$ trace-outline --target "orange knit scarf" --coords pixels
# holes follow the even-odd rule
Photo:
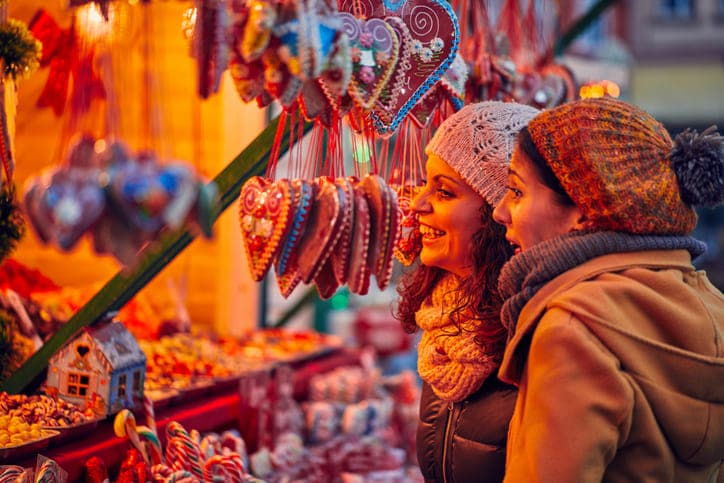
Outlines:
[[[469,309],[455,315],[459,320],[466,316],[471,317],[460,321],[457,327],[452,320],[451,313],[459,297],[458,290],[458,278],[451,275],[444,278],[435,286],[429,299],[425,301],[416,314],[417,325],[424,331],[418,347],[418,370],[422,379],[429,383],[437,396],[445,401],[460,402],[479,389],[486,378],[496,371],[500,364],[501,354],[488,354],[474,340],[478,319],[472,318]]]

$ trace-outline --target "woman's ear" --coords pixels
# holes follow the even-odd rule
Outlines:
[[[574,207],[572,213],[572,222],[571,226],[570,231],[579,231],[591,228],[591,223],[587,216],[581,212],[580,208]]]

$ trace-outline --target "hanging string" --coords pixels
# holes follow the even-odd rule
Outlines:
[[[284,109],[279,116],[279,121],[276,133],[271,147],[269,160],[267,166],[265,176],[270,179],[276,179],[276,172],[279,160],[281,143],[288,119],[288,111]]]

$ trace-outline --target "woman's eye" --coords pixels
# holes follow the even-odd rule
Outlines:
[[[512,194],[514,198],[519,198],[523,195],[522,194],[521,190],[518,189],[511,186],[508,186],[508,189]]]
[[[452,192],[447,190],[443,188],[438,188],[437,191],[438,195],[443,198],[451,198],[455,195]]]

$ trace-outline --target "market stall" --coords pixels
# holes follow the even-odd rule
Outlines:
[[[45,470],[70,481],[107,475],[132,482],[134,470],[157,478],[188,477],[211,481],[215,475],[278,481],[291,474],[314,481],[332,481],[343,473],[373,481],[415,481],[414,434],[417,388],[411,374],[383,379],[371,356],[326,333],[258,330],[254,323],[242,330],[228,316],[231,297],[248,319],[261,281],[285,299],[304,287],[326,301],[342,288],[359,297],[393,286],[396,264],[410,264],[420,246],[410,225],[409,200],[421,183],[422,147],[442,120],[465,103],[485,99],[515,100],[545,108],[575,97],[577,87],[568,69],[555,63],[536,25],[535,1],[524,12],[517,1],[503,1],[496,23],[491,22],[484,3],[408,0],[404,2],[233,2],[202,0],[182,9],[159,2],[72,2],[58,17],[40,8],[12,28],[24,63],[18,72],[46,69],[48,77],[36,106],[61,120],[60,146],[42,174],[19,169],[25,177],[21,193],[12,167],[23,163],[14,144],[14,98],[3,105],[3,187],[10,214],[5,236],[13,252],[25,222],[42,260],[50,250],[71,258],[83,251],[81,266],[112,262],[108,279],[71,298],[65,284],[23,265],[3,282],[3,307],[10,315],[3,336],[14,357],[5,357],[0,389],[7,418],[0,424],[0,466],[7,473]],[[156,117],[163,104],[152,74],[162,54],[152,24],[156,15],[174,9],[184,14],[178,33],[191,54],[193,98],[191,142],[170,153]],[[198,152],[203,149],[199,102],[217,102],[229,93],[263,113],[279,112],[241,152],[211,177]],[[185,264],[201,281],[187,298],[175,287],[170,317],[142,299],[158,299],[159,290],[138,295],[197,239],[213,239],[216,234],[225,250]],[[198,322],[209,310],[189,311],[186,303],[206,291],[206,282],[215,290],[245,285],[254,289],[224,297],[222,316]],[[65,429],[38,419],[48,400],[68,400],[85,419],[68,422]],[[138,49],[140,86],[125,90],[120,72],[130,70],[133,49]],[[374,341],[373,314],[369,310],[359,323],[366,342]],[[410,340],[398,337],[384,349],[391,353],[411,347]],[[17,78],[5,71],[4,90],[15,89]],[[194,162],[178,161],[178,152],[191,153]],[[214,132],[215,140],[235,134]],[[5,260],[5,273],[17,266]]]

